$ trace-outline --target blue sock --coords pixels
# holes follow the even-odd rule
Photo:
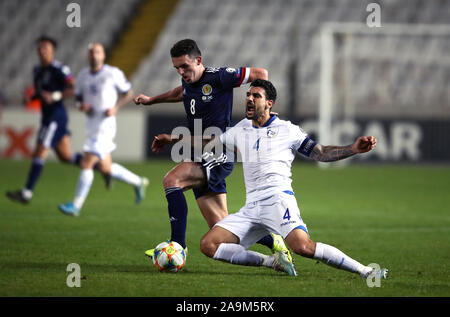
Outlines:
[[[45,161],[44,159],[38,158],[34,158],[33,157],[31,166],[28,175],[28,177],[25,188],[31,191],[33,191],[37,181],[38,180],[43,168]]]
[[[273,243],[274,243],[273,237],[269,234],[265,236],[258,241],[256,242],[259,244],[266,246],[270,249],[274,248],[273,247]]]
[[[188,209],[187,204],[185,197],[183,189],[178,187],[172,187],[165,189],[166,197],[168,204],[169,217],[171,226],[171,240],[177,242],[184,248],[186,247],[185,241]]]

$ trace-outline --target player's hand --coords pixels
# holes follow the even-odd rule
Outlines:
[[[149,105],[151,100],[151,97],[147,96],[143,94],[140,94],[134,98],[133,101],[134,101],[136,105],[142,104],[143,105]]]
[[[374,148],[375,148],[377,141],[375,137],[371,136],[363,136],[358,138],[354,144],[352,145],[352,149],[354,153],[365,153],[370,151]]]
[[[152,143],[152,151],[156,153],[158,153],[163,149],[165,145],[173,143],[172,142],[172,137],[168,134],[159,134],[159,135],[154,137],[154,139]]]
[[[43,100],[46,104],[52,104],[54,102],[53,99],[52,92],[44,90],[43,89],[40,93],[40,95]]]
[[[85,113],[89,116],[91,116],[93,113],[93,109],[90,104],[84,103],[83,102],[79,108],[80,111]]]
[[[118,111],[118,107],[116,106],[114,107],[109,109],[105,111],[105,116],[109,117],[111,116],[115,116]]]

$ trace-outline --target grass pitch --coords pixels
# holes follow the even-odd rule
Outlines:
[[[295,278],[264,268],[236,266],[206,258],[199,250],[199,241],[208,228],[197,207],[192,192],[186,192],[189,208],[187,242],[189,253],[184,270],[176,274],[159,273],[144,255],[146,249],[153,247],[171,235],[162,183],[163,176],[175,163],[168,161],[150,161],[140,164],[125,164],[129,169],[150,179],[147,196],[142,205],[135,205],[133,188],[115,181],[113,191],[106,190],[101,176],[96,173],[94,183],[80,217],[72,218],[59,213],[57,204],[72,200],[79,172],[75,167],[54,162],[47,162],[30,204],[25,206],[9,201],[4,194],[5,190],[22,188],[30,165],[28,161],[2,161],[0,166],[0,296],[138,296],[167,297],[202,296],[215,297],[392,296],[450,296],[450,167],[398,166],[352,166],[342,169],[320,170],[315,165],[298,162],[293,165],[293,186],[303,219],[307,225],[313,240],[333,245],[364,264],[377,263],[390,269],[389,279],[381,282],[381,287],[369,288],[364,280],[357,276],[296,255],[294,257],[299,276]],[[245,191],[241,167],[239,164],[228,180],[228,203],[230,212],[236,212],[245,202]],[[78,263],[81,268],[81,288],[70,288],[65,284],[69,274],[66,270],[68,263]],[[258,245],[251,248],[264,253],[270,252],[267,248]]]

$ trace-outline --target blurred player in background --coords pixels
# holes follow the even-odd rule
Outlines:
[[[117,163],[112,163],[111,153],[116,147],[114,140],[116,132],[116,114],[120,108],[132,100],[133,96],[130,84],[121,70],[117,68],[104,63],[106,55],[103,45],[99,43],[91,43],[88,48],[88,57],[90,66],[85,68],[78,73],[75,89],[75,94],[80,110],[86,114],[87,139],[83,149],[84,153],[81,162],[81,170],[73,202],[58,205],[61,212],[65,214],[74,216],[78,216],[90,190],[94,177],[93,168],[98,162],[98,169],[103,173],[109,174],[112,178],[120,180],[133,186],[135,191],[135,203],[140,203],[144,197],[148,182],[147,178],[138,176]]]
[[[32,156],[32,161],[25,186],[22,190],[12,191],[8,191],[6,194],[11,200],[23,203],[29,203],[33,195],[33,191],[43,169],[50,148],[53,148],[59,160],[66,163],[70,163],[78,165],[80,160],[80,153],[72,155],[70,143],[70,133],[67,127],[68,123],[68,115],[62,99],[73,95],[74,84],[74,80],[69,68],[54,59],[57,42],[51,38],[46,36],[42,36],[37,40],[40,65],[35,66],[33,73],[33,77],[35,92],[34,99],[40,99],[42,106],[41,125],[37,135],[37,143]]]
[[[298,126],[269,114],[277,96],[275,87],[268,81],[258,80],[252,83],[246,98],[246,118],[217,138],[231,150],[236,147],[243,156],[243,167],[246,189],[246,204],[237,213],[229,215],[215,225],[201,240],[201,249],[204,254],[214,259],[242,265],[265,266],[293,275],[297,275],[294,267],[282,250],[271,257],[247,249],[253,244],[269,232],[275,232],[283,236],[289,247],[296,253],[302,256],[319,260],[333,267],[359,274],[365,278],[371,273],[378,274],[380,278],[386,278],[387,269],[375,271],[372,267],[363,265],[336,248],[327,244],[314,242],[310,239],[307,228],[301,217],[291,184],[291,166],[296,152],[318,161],[327,162],[341,160],[357,154],[368,152],[376,146],[376,139],[371,136],[359,137],[354,144],[346,146],[324,146],[316,143]]]
[[[219,68],[207,67],[203,66],[201,53],[195,41],[187,38],[174,44],[170,52],[173,65],[182,79],[182,85],[160,95],[152,97],[141,94],[134,99],[136,104],[151,105],[159,103],[176,102],[183,101],[188,121],[188,127],[192,136],[194,136],[194,119],[200,119],[202,123],[202,134],[208,127],[218,127],[223,133],[231,124],[231,120],[233,97],[233,89],[259,78],[267,79],[268,75],[266,69],[251,67],[229,68],[225,67]],[[234,166],[232,162],[225,163],[206,171],[201,163],[184,161],[180,163],[165,175],[163,183],[168,204],[169,217],[171,225],[171,240],[179,243],[182,247],[186,248],[185,240],[188,208],[184,194],[185,190],[193,189],[198,206],[210,228],[228,214],[225,177],[230,174]],[[258,242],[267,246],[274,252],[280,249],[288,250],[280,236],[267,235]],[[180,139],[167,134],[163,134],[156,136],[151,147],[154,152],[159,152],[166,144],[173,144]],[[147,250],[146,255],[152,257],[154,250]]]

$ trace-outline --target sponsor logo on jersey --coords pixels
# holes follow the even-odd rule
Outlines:
[[[235,70],[237,69],[228,67],[227,69],[226,67],[226,72],[230,73],[234,73],[237,71]]]
[[[202,91],[203,95],[207,96],[211,95],[212,91],[212,89],[211,85],[207,84],[205,84],[204,86],[203,84]]]

